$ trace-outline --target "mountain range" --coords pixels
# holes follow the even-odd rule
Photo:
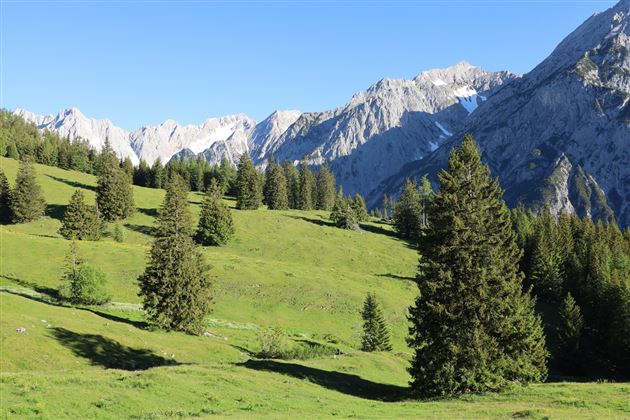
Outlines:
[[[234,164],[246,150],[260,167],[273,154],[277,160],[297,162],[304,159],[312,166],[328,163],[346,193],[362,193],[372,208],[378,206],[384,194],[397,195],[406,178],[418,178],[426,173],[435,181],[438,170],[445,167],[450,148],[458,144],[465,133],[472,133],[482,149],[483,157],[505,188],[505,197],[510,205],[524,204],[536,208],[549,205],[553,212],[573,212],[598,218],[616,217],[622,225],[630,225],[630,1],[622,0],[612,8],[591,17],[560,43],[550,56],[523,77],[506,71],[490,72],[463,61],[449,68],[425,71],[412,79],[383,79],[367,89],[354,95],[347,104],[335,109],[321,112],[277,111],[259,123],[242,114],[211,118],[198,125],[181,125],[172,120],[127,132],[108,121],[88,118],[75,108],[64,110],[56,116],[39,116],[21,109],[14,111],[43,130],[53,130],[64,136],[85,138],[98,150],[107,136],[121,157],[130,157],[135,164],[142,158],[148,162],[200,156],[214,164],[226,158]]]

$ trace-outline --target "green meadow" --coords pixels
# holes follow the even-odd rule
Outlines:
[[[407,368],[411,354],[405,343],[408,324],[405,313],[418,292],[413,280],[418,255],[411,245],[397,238],[387,224],[365,223],[360,231],[346,231],[331,226],[326,211],[232,211],[237,233],[227,246],[203,250],[212,267],[214,304],[203,336],[151,330],[144,324],[136,280],[144,268],[155,216],[165,191],[133,186],[137,213],[124,221],[126,237],[120,244],[108,235],[99,242],[79,242],[82,258],[106,272],[113,302],[103,306],[77,307],[64,304],[57,296],[69,243],[57,233],[66,204],[76,188],[83,189],[89,202],[94,202],[95,177],[48,166],[35,165],[47,202],[46,216],[28,224],[0,226],[0,415],[4,418],[143,418],[227,416],[406,418],[424,416],[438,418],[630,418],[630,383],[578,383],[567,380],[514,388],[502,394],[469,395],[454,399],[419,401],[409,396]],[[376,293],[392,333],[393,352],[384,353],[359,352],[361,328],[360,308],[367,292]],[[285,332],[287,345],[332,349],[336,351],[288,360],[258,360],[260,331],[273,326]],[[15,180],[17,161],[0,157],[0,163],[11,183]],[[202,195],[189,193],[192,213],[197,216]]]

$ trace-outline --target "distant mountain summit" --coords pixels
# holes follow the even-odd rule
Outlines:
[[[86,117],[78,108],[69,108],[60,112],[56,116],[50,115],[44,116],[40,116],[24,109],[18,108],[13,112],[26,120],[35,124],[41,131],[48,130],[54,132],[63,137],[68,137],[71,139],[82,138],[88,141],[95,150],[100,151],[104,144],[107,137],[115,151],[123,158],[129,157],[135,165],[140,162],[130,144],[128,135],[123,129],[113,125],[112,121],[105,119],[95,119]]]
[[[489,72],[465,62],[461,62],[449,68],[426,71],[411,80],[401,79],[383,79],[364,92],[356,93],[345,106],[329,111],[303,114],[267,149],[267,154],[273,153],[277,160],[296,161],[306,157],[308,164],[319,165],[328,162],[346,192],[366,194],[383,180],[399,171],[403,165],[426,155],[436,148],[454,131],[459,130],[476,107],[490,97],[505,83],[518,77],[510,72]]]
[[[443,146],[425,158],[406,166],[397,174],[387,180],[370,194],[369,203],[376,206],[384,193],[396,193],[408,175],[415,178],[427,173],[433,175],[446,164],[450,148],[456,145],[467,131],[474,135],[483,152],[483,158],[500,178],[508,203],[514,205],[521,203],[537,208],[548,205],[554,213],[573,212],[598,218],[608,218],[614,213],[621,225],[630,226],[630,0],[624,0],[607,11],[592,16],[560,43],[550,56],[524,77],[512,81],[482,104]]]

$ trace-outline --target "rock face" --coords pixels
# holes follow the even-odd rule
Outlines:
[[[268,158],[273,150],[277,149],[279,145],[279,140],[286,131],[302,114],[299,110],[287,110],[285,111],[276,111],[264,120],[257,124],[250,136],[249,143],[251,147],[250,154],[255,163],[264,163],[264,160]]]
[[[630,223],[630,0],[623,0],[611,9],[593,16],[563,40],[549,57],[523,77],[512,81],[482,104],[442,147],[423,159],[409,164],[370,193],[367,201],[372,207],[379,203],[383,193],[397,193],[408,175],[415,178],[427,173],[434,176],[439,169],[445,167],[450,148],[456,145],[467,131],[472,133],[482,149],[484,159],[501,181],[509,205],[523,203],[532,207],[550,206],[556,213],[575,210],[580,214],[608,218],[612,207],[618,222],[627,227]]]
[[[266,154],[274,153],[276,160],[300,161],[305,156],[309,164],[318,165],[328,162],[345,192],[366,194],[383,180],[399,171],[404,164],[424,156],[439,146],[452,132],[460,129],[471,112],[505,83],[518,77],[508,72],[487,72],[466,62],[461,62],[451,68],[431,70],[420,74],[412,80],[399,80],[383,79],[364,92],[356,93],[345,106],[326,112],[302,114],[282,135],[265,149]]]
[[[93,148],[100,151],[104,144],[107,137],[113,148],[121,158],[125,158],[129,157],[135,165],[140,161],[129,143],[128,134],[122,129],[113,125],[112,121],[105,119],[100,120],[89,118],[84,115],[76,108],[70,108],[63,111],[56,115],[40,116],[26,110],[18,108],[14,112],[26,120],[33,123],[42,131],[48,130],[56,133],[63,137],[68,137],[71,139],[82,138],[88,141]]]
[[[246,132],[254,128],[256,122],[243,114],[238,114],[215,118],[211,118],[198,125],[189,125],[183,126],[172,120],[168,120],[158,126],[146,126],[129,134],[129,140],[133,149],[139,157],[145,160],[150,164],[159,158],[164,162],[168,162],[172,157],[186,148],[194,154],[198,154],[205,151],[214,144],[218,142],[228,143],[231,136],[238,131]]]

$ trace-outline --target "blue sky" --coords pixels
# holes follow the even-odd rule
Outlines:
[[[209,117],[242,112],[259,121],[276,109],[324,110],[344,104],[354,92],[363,90],[383,77],[409,78],[426,69],[449,66],[463,59],[490,70],[528,71],[551,52],[559,41],[592,14],[614,5],[615,1],[407,1],[221,1],[57,1],[1,0],[2,90],[0,105],[11,110],[19,106],[41,114],[55,113],[66,107],[77,107],[90,117],[107,118],[127,130],[170,119],[185,123],[198,123]]]

